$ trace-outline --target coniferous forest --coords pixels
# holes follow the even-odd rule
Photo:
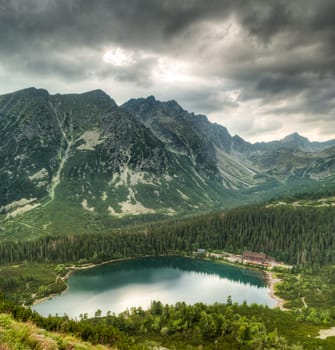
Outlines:
[[[273,310],[263,306],[255,305],[248,306],[244,304],[240,305],[234,304],[228,299],[226,304],[219,304],[207,305],[200,303],[190,306],[181,302],[174,305],[164,305],[158,301],[153,301],[149,309],[133,308],[118,315],[107,313],[107,316],[102,316],[101,310],[96,311],[96,317],[92,319],[87,319],[84,314],[80,320],[69,319],[66,315],[61,317],[57,316],[43,317],[29,309],[14,304],[2,298],[0,302],[0,313],[11,314],[14,319],[23,322],[30,321],[47,331],[60,332],[64,334],[73,334],[77,337],[94,344],[103,344],[123,350],[143,350],[155,348],[153,344],[176,349],[197,349],[201,348],[212,349],[251,350],[265,349],[278,350],[293,350],[316,349],[321,340],[315,338],[307,339],[312,334],[314,338],[317,334],[318,326],[298,319],[295,314],[281,311],[279,309]],[[20,342],[28,345],[26,349],[40,349],[32,346],[30,338],[22,336]],[[330,342],[323,343],[324,349],[331,350],[334,343]],[[59,349],[68,349],[59,341]],[[0,322],[8,321],[0,318]]]
[[[100,262],[113,259],[149,255],[189,253],[199,248],[210,249],[219,249],[234,253],[242,253],[244,249],[265,253],[276,258],[276,260],[295,265],[312,266],[316,267],[335,262],[335,240],[334,236],[335,224],[335,208],[298,208],[294,209],[282,207],[249,207],[228,212],[223,212],[190,218],[120,228],[105,234],[97,234],[48,236],[31,241],[4,241],[0,243],[0,263],[41,262],[63,263],[68,262]]]
[[[236,254],[248,250],[264,252],[280,261],[294,265],[302,272],[298,275],[287,273],[278,290],[288,300],[294,311],[286,312],[256,305],[237,305],[228,300],[226,304],[205,305],[200,303],[192,306],[181,303],[174,305],[162,305],[159,301],[153,302],[150,309],[133,308],[118,315],[111,314],[104,310],[97,310],[95,319],[87,319],[87,315],[81,315],[81,320],[71,320],[66,316],[45,318],[30,310],[12,303],[30,302],[29,295],[21,290],[16,294],[12,291],[24,285],[38,283],[33,274],[19,281],[13,276],[1,280],[1,290],[11,295],[11,302],[4,298],[0,302],[0,313],[8,313],[18,322],[32,321],[35,325],[49,331],[75,335],[84,341],[125,349],[150,349],[156,344],[181,349],[195,349],[202,345],[207,349],[278,349],[289,350],[312,349],[333,349],[334,343],[330,337],[326,342],[315,338],[321,326],[328,327],[335,323],[335,315],[331,300],[332,289],[328,290],[320,308],[303,308],[301,293],[309,297],[308,291],[315,281],[308,281],[308,275],[303,273],[304,269],[323,272],[324,277],[321,283],[329,283],[333,270],[325,270],[326,266],[334,263],[334,247],[335,208],[329,207],[298,207],[293,209],[283,206],[264,207],[254,206],[195,217],[135,225],[115,229],[103,234],[91,234],[47,236],[39,239],[20,241],[9,240],[0,242],[0,262],[5,266],[20,264],[28,269],[34,264],[42,266],[53,266],[53,283],[38,292],[39,297],[64,290],[65,286],[62,278],[64,264],[79,263],[97,263],[115,259],[153,255],[188,254],[200,248],[208,250],[222,250]],[[312,300],[322,287],[319,283],[311,295]]]

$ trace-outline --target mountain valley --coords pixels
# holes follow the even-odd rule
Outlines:
[[[67,232],[97,229],[101,231],[120,222],[159,219],[173,215],[187,215],[240,206],[331,184],[335,182],[335,140],[324,142],[312,142],[296,133],[278,141],[251,144],[236,135],[232,137],[225,127],[209,122],[207,117],[187,112],[175,101],[161,102],[152,97],[132,99],[119,107],[104,91],[96,90],[81,94],[53,95],[42,89],[29,88],[17,92],[0,96],[0,163],[0,193],[1,231],[4,235],[21,237],[27,229],[33,235]]]

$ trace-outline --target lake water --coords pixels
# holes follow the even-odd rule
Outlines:
[[[152,300],[159,300],[164,304],[173,304],[179,301],[183,301],[189,304],[200,302],[209,304],[216,302],[226,302],[228,295],[232,297],[233,302],[243,303],[241,302],[264,304],[271,307],[275,305],[276,301],[270,297],[268,288],[262,274],[258,272],[216,262],[180,257],[149,257],[130,260],[120,261],[86,270],[79,270],[73,273],[68,280],[69,289],[62,294],[34,306],[33,309],[44,315],[66,314],[74,319],[82,313],[87,313],[92,317],[97,309],[102,310],[104,316],[108,310],[115,313],[121,312],[128,308],[141,306],[143,309],[148,308]]]

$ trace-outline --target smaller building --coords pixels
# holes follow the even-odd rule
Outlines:
[[[258,264],[265,264],[267,261],[268,260],[266,254],[262,253],[253,252],[249,251],[244,251],[242,257],[242,263],[244,262],[248,262]]]
[[[205,254],[206,252],[206,250],[204,249],[200,249],[200,247],[197,251],[197,254]]]

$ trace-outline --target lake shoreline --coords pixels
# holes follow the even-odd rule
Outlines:
[[[278,307],[280,310],[285,311],[289,310],[285,308],[284,305],[286,301],[275,294],[276,292],[276,285],[280,283],[282,280],[279,278],[274,276],[274,272],[270,271],[266,271],[265,274],[267,282],[268,282],[269,294],[275,301],[276,299],[277,305],[274,307]]]
[[[64,276],[58,276],[56,277],[56,281],[60,278],[64,283],[66,287],[65,289],[58,293],[52,293],[42,298],[38,298],[34,300],[31,306],[37,305],[56,296],[58,296],[64,294],[67,290],[68,292],[69,287],[67,283],[68,278],[76,271],[89,269],[105,265],[115,263],[113,262],[132,260],[136,259],[138,257],[129,257],[127,258],[122,258],[114,259],[98,263],[89,263],[77,266],[75,265],[67,266],[66,269],[68,270]],[[146,257],[148,256],[143,256]]]
[[[261,270],[254,267],[235,264],[229,261],[221,260],[216,259],[212,260],[205,257],[201,257],[192,255],[184,255],[173,254],[169,255],[147,255],[139,257],[131,257],[114,259],[101,262],[97,263],[89,263],[77,266],[77,265],[66,266],[67,271],[64,276],[57,276],[56,280],[60,278],[62,280],[66,287],[65,289],[58,293],[53,293],[46,296],[42,298],[35,299],[31,306],[37,305],[62,294],[66,293],[69,289],[67,282],[68,278],[76,271],[91,269],[97,267],[111,264],[124,261],[135,260],[140,258],[159,257],[163,257],[180,256],[184,258],[195,259],[199,259],[209,261],[217,262],[232,266],[237,267],[248,270],[255,271],[262,273],[269,289],[269,293],[270,297],[276,301],[276,305],[272,307],[274,308],[278,307],[282,310],[286,310],[283,305],[286,301],[275,295],[275,285],[280,283],[281,279],[273,277],[273,272]]]
[[[274,308],[278,307],[283,311],[287,311],[288,309],[284,307],[285,302],[287,301],[283,299],[276,295],[276,291],[275,289],[276,285],[280,283],[283,280],[277,277],[273,277],[275,272],[268,270],[264,270],[259,268],[255,266],[252,266],[239,263],[235,263],[229,260],[221,259],[223,260],[216,259],[212,261],[214,261],[233,266],[238,267],[249,270],[261,272],[264,276],[264,280],[267,282],[267,286],[269,289],[269,294],[272,299],[276,301],[276,305],[272,307]],[[204,257],[206,258],[201,258],[210,261],[212,260],[208,257]]]

